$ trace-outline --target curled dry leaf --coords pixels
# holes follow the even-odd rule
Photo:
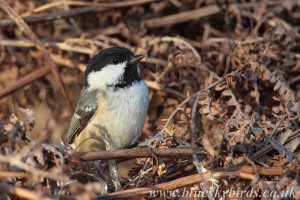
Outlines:
[[[166,166],[165,163],[162,163],[158,165],[158,167],[157,172],[158,176],[161,176],[167,172],[166,170]]]
[[[30,129],[28,130],[32,130],[34,128],[35,122],[35,115],[33,111],[28,108],[24,109],[25,108],[19,108],[21,112],[25,115],[25,125]]]
[[[204,135],[202,141],[204,148],[209,152],[211,156],[215,157],[219,155],[220,155],[221,147],[223,141],[225,129],[225,123],[220,122],[216,122],[208,118],[205,118],[204,116],[203,121]]]

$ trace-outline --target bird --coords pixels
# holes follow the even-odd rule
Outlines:
[[[122,47],[111,47],[102,50],[95,54],[88,62],[83,78],[83,85],[76,108],[71,120],[67,135],[67,143],[74,149],[81,152],[98,151],[105,151],[109,149],[123,149],[128,147],[136,142],[141,133],[147,114],[149,99],[149,91],[145,82],[138,73],[138,63],[145,57],[142,55],[134,55],[129,49]]]

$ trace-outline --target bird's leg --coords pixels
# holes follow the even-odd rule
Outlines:
[[[119,177],[118,168],[116,160],[109,160],[109,169],[111,178],[116,191],[122,190],[121,183],[120,185]]]
[[[111,178],[116,191],[122,190],[122,188],[119,180],[119,176],[117,162],[116,160],[109,160],[109,168],[110,176]],[[113,144],[109,141],[107,141],[109,140],[105,141],[106,146],[106,150],[108,151],[111,150],[115,150],[115,148]]]

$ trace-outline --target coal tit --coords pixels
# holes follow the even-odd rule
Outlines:
[[[107,142],[113,145],[114,149],[118,149],[125,148],[134,143],[141,133],[144,122],[147,114],[148,106],[148,98],[149,92],[146,83],[140,76],[138,72],[137,63],[145,56],[139,55],[135,55],[128,49],[120,47],[111,47],[98,52],[95,56],[91,58],[84,73],[84,77],[83,88],[80,95],[75,112],[73,115],[67,135],[67,143],[71,145],[77,151],[100,151],[107,150]]]

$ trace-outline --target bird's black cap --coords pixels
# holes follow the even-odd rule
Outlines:
[[[144,56],[142,55],[133,55],[133,54],[129,49],[122,47],[111,47],[100,51],[89,60],[87,67],[84,74],[84,87],[88,87],[87,77],[90,72],[95,71],[101,71],[101,69],[108,65],[118,65],[116,64],[127,62],[123,76],[122,76],[120,81],[114,85],[110,86],[116,88],[114,89],[122,88],[126,87],[132,84],[133,82],[141,80],[141,79],[138,73],[136,65]]]

